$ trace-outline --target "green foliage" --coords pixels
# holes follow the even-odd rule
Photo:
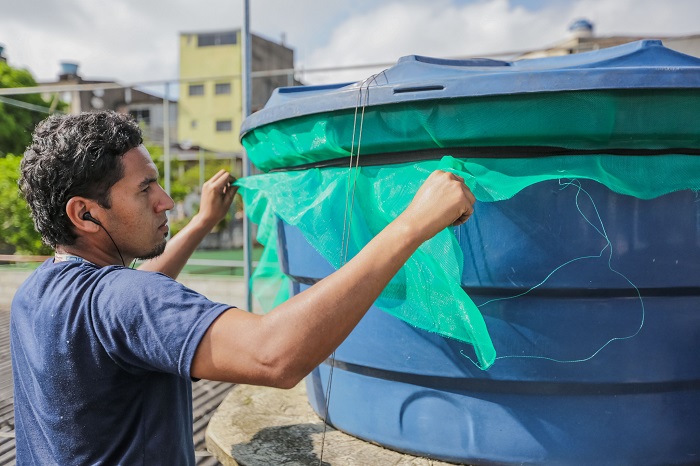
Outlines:
[[[37,254],[50,254],[52,249],[42,243],[39,233],[35,230],[28,206],[20,194],[17,183],[19,176],[19,170],[21,157],[10,154],[0,159],[0,250],[6,253]]]
[[[199,193],[201,189],[200,170],[198,162],[176,160],[174,157],[171,161],[171,173],[170,194],[173,200],[177,203],[185,201],[186,196],[191,193]],[[217,159],[205,153],[204,158],[204,171],[203,182],[214,176],[220,169],[231,170],[231,163],[227,160]],[[159,183],[165,187],[164,177],[165,173],[163,147],[146,143],[146,147],[159,171]],[[174,235],[188,223],[190,218],[181,218],[171,219],[170,224],[171,235]],[[238,196],[234,201],[238,210],[242,209],[242,202]],[[230,213],[221,223],[218,228],[224,227],[230,219]],[[233,176],[240,176],[235,172]]]
[[[176,203],[182,201],[191,190],[186,186],[177,178],[172,174],[177,174],[180,166],[180,162],[175,160],[171,160],[171,178],[170,195]],[[165,188],[164,176],[165,174],[164,159],[164,154],[163,147],[146,143],[146,147],[158,169],[159,173],[159,184]]]
[[[11,155],[23,153],[26,147],[31,141],[31,136],[35,126],[47,116],[50,111],[63,109],[67,106],[57,100],[48,104],[38,93],[4,97],[0,103],[0,251],[6,253],[49,254],[52,250],[42,243],[39,233],[35,230],[28,206],[21,196],[17,185],[21,156]],[[4,61],[0,61],[0,88],[28,87],[37,86],[36,82],[28,71],[13,68]],[[29,109],[8,103],[8,100],[45,108],[46,112]]]
[[[28,94],[7,97],[15,101],[19,101],[32,105],[47,108],[47,113],[20,107],[4,102],[0,102],[0,157],[8,153],[23,153],[26,147],[31,142],[31,135],[35,126],[47,116],[51,104],[47,103],[39,94]],[[36,82],[28,71],[13,68],[4,62],[0,60],[0,88],[24,87],[37,86]],[[59,104],[56,109],[62,109],[65,104]]]
[[[171,159],[171,196],[175,202],[182,202],[188,194],[192,192],[198,192],[201,187],[200,176],[200,168],[197,162],[177,160],[174,158]],[[209,179],[221,169],[230,170],[230,162],[226,160],[216,159],[205,154],[204,182]],[[159,183],[164,186],[164,177],[165,173],[163,147],[156,145],[151,145],[147,143],[146,146],[159,171]]]

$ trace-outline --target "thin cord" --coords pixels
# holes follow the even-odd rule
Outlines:
[[[116,243],[113,239],[110,234],[105,227],[102,226],[101,223],[97,223],[105,232],[108,236],[112,242],[116,249],[121,260],[123,266],[126,267],[125,262],[121,253]]]
[[[362,82],[359,88],[354,117],[349,164],[342,237],[341,242],[341,248],[340,267],[346,264],[348,256],[353,208],[355,200],[355,194],[359,168],[359,163],[365,108],[369,101],[369,88],[372,83],[375,82],[378,75],[374,75]],[[319,459],[319,466],[323,465],[323,457],[325,446],[325,438],[327,431],[329,410],[331,391],[335,361],[335,350],[329,357],[330,363],[329,372],[325,396],[325,409],[323,417],[323,429],[321,443],[321,449]],[[359,132],[357,131],[357,124],[358,110],[361,105]],[[357,133],[357,152],[355,154],[355,137]],[[363,102],[362,95],[363,87],[365,87],[365,96]]]
[[[605,348],[613,342],[635,338],[641,331],[645,322],[645,309],[644,302],[639,289],[629,278],[612,267],[613,247],[597,207],[592,197],[580,184],[578,180],[563,182],[559,181],[562,190],[570,186],[574,186],[578,189],[575,198],[575,204],[578,211],[587,223],[606,240],[606,244],[598,255],[584,256],[570,260],[557,267],[544,278],[541,282],[527,290],[514,296],[492,299],[476,306],[480,308],[488,304],[498,301],[513,299],[523,296],[538,288],[551,278],[557,271],[570,264],[583,259],[601,259],[605,250],[609,251],[607,264],[610,271],[618,275],[633,287],[639,300],[641,308],[641,315],[640,324],[636,331],[630,335],[621,337],[614,337],[610,339],[588,357],[566,360],[534,355],[511,355],[497,356],[494,360],[519,358],[528,359],[540,359],[560,363],[580,363],[588,361],[595,357]],[[583,191],[590,201],[598,221],[600,228],[593,224],[590,220],[582,211],[579,202],[579,196]],[[481,369],[482,367],[460,349],[460,354],[465,357]]]

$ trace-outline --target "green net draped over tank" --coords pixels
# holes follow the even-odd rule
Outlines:
[[[311,245],[336,269],[343,263],[346,236],[349,259],[409,204],[420,185],[435,169],[446,169],[463,176],[480,203],[509,199],[528,186],[548,180],[592,179],[621,194],[648,199],[676,191],[700,187],[700,88],[582,90],[421,100],[305,115],[265,124],[247,131],[242,141],[251,159],[265,174],[239,180],[247,214],[260,226],[258,238],[267,248],[255,282],[256,296],[268,309],[288,297],[289,286],[277,263],[277,218],[298,228]],[[489,368],[497,355],[480,311],[461,287],[464,258],[452,229],[446,229],[418,249],[377,300],[376,306],[416,327],[473,345],[481,368]],[[359,153],[361,168],[309,168],[310,164],[325,166]],[[353,200],[351,220],[344,218],[347,200]],[[362,88],[354,90],[362,97]]]
[[[447,148],[442,159],[391,165],[354,168],[320,168],[257,175],[238,181],[248,214],[252,221],[259,224],[258,239],[267,248],[255,275],[255,295],[268,310],[288,297],[288,281],[278,268],[276,219],[297,227],[313,247],[336,269],[343,264],[345,246],[350,259],[409,204],[418,188],[433,170],[440,169],[449,170],[463,177],[480,202],[492,202],[509,199],[528,186],[547,180],[584,178],[594,180],[621,194],[649,199],[680,190],[700,190],[700,157],[687,155],[633,156],[593,155],[511,159],[476,159],[451,157]],[[375,303],[379,308],[419,328],[473,345],[481,368],[487,368],[495,361],[496,353],[481,313],[461,286],[464,258],[452,229],[446,229],[420,246],[386,288]],[[354,198],[351,218],[346,218],[346,203]]]
[[[533,93],[503,96],[489,96],[412,102],[361,109],[362,125],[355,108],[279,121],[256,128],[246,134],[242,141],[250,158],[260,170],[264,171],[321,162],[349,156],[352,150],[362,155],[427,150],[445,150],[444,155],[457,155],[448,148],[515,147],[507,157],[534,157],[546,155],[536,149],[543,146],[596,151],[604,155],[605,149],[616,148],[648,150],[667,148],[700,148],[700,89],[633,89],[629,90],[593,90],[569,92]]]

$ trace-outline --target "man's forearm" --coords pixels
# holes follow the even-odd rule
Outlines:
[[[191,372],[194,377],[242,383],[289,387],[294,385],[332,352],[350,333],[395,274],[422,243],[448,226],[464,223],[473,211],[474,198],[462,179],[446,172],[434,172],[423,184],[407,209],[372,240],[347,264],[309,289],[295,296],[264,316],[255,315],[238,309],[229,309],[213,322],[201,341],[192,362]]]
[[[309,289],[293,297],[264,316],[250,314],[238,309],[231,309],[219,317],[212,325],[200,344],[192,366],[192,375],[201,378],[288,388],[294,385],[323,360],[341,343],[358,323],[386,285],[423,240],[401,221],[389,225],[342,268],[319,282]]]
[[[322,280],[309,289],[285,302],[263,319],[274,330],[270,332],[282,336],[272,344],[285,348],[291,365],[303,376],[324,360],[348,336],[389,282],[423,241],[411,225],[398,221],[389,225],[341,269]],[[295,323],[295,332],[282,332],[280,327],[289,325],[290,320]]]

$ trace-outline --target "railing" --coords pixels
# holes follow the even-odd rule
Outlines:
[[[245,260],[205,259],[189,259],[186,264],[187,266],[210,267],[215,268],[220,267],[233,269],[244,269],[245,265]],[[258,262],[253,262],[251,266],[253,268],[257,267]],[[204,275],[207,273],[205,272],[199,272],[199,274]],[[189,272],[187,270],[183,270],[184,274]]]
[[[54,256],[29,255],[4,255],[0,254],[0,263],[5,262],[21,263],[32,262],[42,262]]]
[[[211,267],[219,267],[235,269],[238,268],[242,269],[245,265],[245,261],[241,260],[211,259],[189,259],[186,265],[190,266]],[[32,255],[4,255],[0,254],[0,264],[5,263],[27,263],[42,262],[54,256]],[[259,262],[252,262],[253,267],[257,266]]]

